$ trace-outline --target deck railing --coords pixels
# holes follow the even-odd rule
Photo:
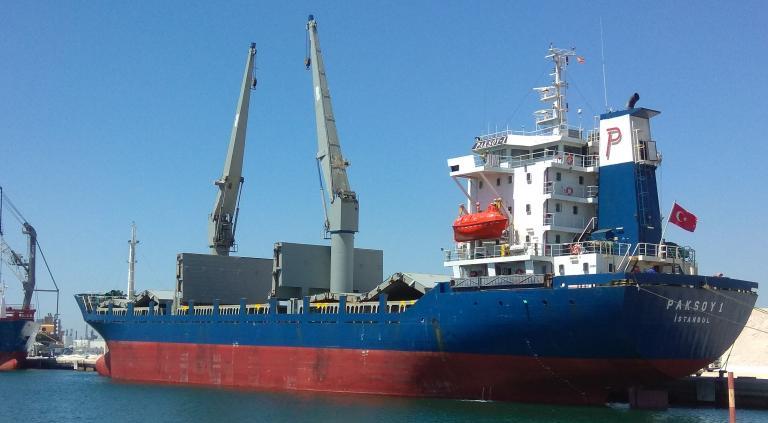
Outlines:
[[[110,315],[115,316],[127,316],[132,309],[132,316],[149,316],[152,308],[152,315],[166,315],[165,307],[135,307],[131,308],[102,306],[94,309],[91,313],[104,316]],[[376,301],[346,303],[345,310],[347,314],[357,314],[378,313],[382,304]],[[309,303],[309,314],[339,314],[339,303]],[[406,300],[402,301],[386,301],[385,313],[402,313],[415,304],[417,300]],[[269,314],[270,306],[267,302],[263,304],[245,304],[245,315],[262,315]],[[240,315],[242,309],[241,305],[218,305],[218,316],[233,316]],[[216,306],[210,305],[195,305],[191,307],[193,316],[214,316]],[[304,314],[304,304],[299,302],[294,312],[289,312],[287,308],[283,308],[282,314]],[[190,316],[190,306],[180,306],[176,312],[176,316]]]
[[[34,309],[23,309],[23,305],[12,305],[6,304],[5,315],[4,319],[22,319],[26,320],[30,319],[34,319],[35,311]]]
[[[543,244],[533,243],[525,243],[517,245],[508,245],[506,244],[482,246],[471,248],[468,245],[464,248],[443,249],[444,261],[453,261],[477,259],[500,257],[526,255],[539,255],[540,252],[543,252]]]
[[[638,243],[637,248],[636,255],[640,256],[653,257],[664,259],[679,260],[686,262],[695,263],[695,250],[690,247],[664,244]]]
[[[467,244],[463,247],[443,250],[444,262],[526,255],[553,257],[586,254],[598,254],[612,256],[641,256],[664,260],[678,260],[695,263],[695,250],[689,247],[685,247],[662,244],[639,243],[635,245],[627,243],[622,243],[607,241],[587,241],[583,242],[553,244],[527,243],[519,245],[490,245],[472,248]]]
[[[585,198],[592,198],[597,196],[598,190],[598,186],[590,186],[567,184],[561,181],[545,181],[543,192],[545,194],[551,194],[569,197]]]
[[[489,133],[479,137],[481,140],[498,138],[509,135],[523,135],[527,136],[544,135],[552,135],[554,128],[559,128],[562,134],[567,134],[570,136],[575,136],[579,138],[583,138],[582,135],[584,131],[584,128],[572,125],[562,124],[561,125],[529,131],[523,129],[519,130],[506,129],[492,133]]]
[[[522,274],[518,275],[482,276],[477,277],[459,278],[452,279],[454,288],[495,288],[502,287],[541,286],[546,284],[549,280],[546,275],[540,274]]]
[[[591,217],[587,218],[586,216],[570,215],[566,212],[559,213],[545,213],[544,216],[543,224],[546,225],[574,228],[579,228],[579,232],[584,228]]]
[[[501,169],[512,169],[532,164],[543,161],[550,160],[554,163],[562,164],[567,166],[588,167],[593,167],[598,165],[598,155],[585,155],[569,153],[562,153],[553,149],[546,149],[538,152],[515,156],[507,156],[490,153],[474,155],[474,163],[476,167],[481,167]]]

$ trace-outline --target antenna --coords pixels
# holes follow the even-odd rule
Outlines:
[[[600,27],[601,49],[602,69],[603,83],[604,95],[605,109],[607,110],[609,109],[607,97],[606,71],[605,62],[604,45],[603,28],[603,24],[602,17],[600,17]]]

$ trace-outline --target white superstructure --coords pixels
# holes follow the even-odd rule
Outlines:
[[[476,137],[472,147],[472,154],[449,159],[450,175],[466,197],[466,210],[473,212],[484,209],[496,199],[501,199],[502,208],[509,220],[507,228],[498,238],[457,242],[450,248],[444,250],[444,265],[452,268],[455,277],[515,275],[573,275],[647,270],[674,273],[696,274],[693,250],[657,240],[646,242],[656,234],[652,227],[630,242],[614,233],[623,234],[623,227],[611,227],[610,238],[589,237],[591,233],[598,232],[598,198],[607,201],[615,199],[599,196],[598,181],[600,162],[606,155],[599,143],[601,132],[613,131],[616,120],[627,126],[624,145],[618,145],[609,133],[605,138],[614,140],[614,153],[609,160],[627,162],[628,166],[643,167],[642,173],[653,172],[660,161],[650,134],[649,119],[659,112],[631,108],[615,117],[611,113],[601,116],[600,127],[589,131],[568,125],[565,71],[571,57],[581,61],[574,51],[550,47],[546,58],[553,61],[552,84],[534,89],[548,107],[535,112],[536,130],[530,132],[504,131]],[[626,183],[637,192],[638,210],[642,211],[647,197],[656,197],[655,178],[652,191],[636,184],[636,180],[644,180],[636,172]],[[605,222],[617,220],[604,211]],[[658,199],[654,198],[656,204],[655,213],[658,217]]]

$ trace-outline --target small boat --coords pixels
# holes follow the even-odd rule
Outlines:
[[[461,242],[485,239],[493,239],[500,238],[503,232],[508,226],[509,219],[504,215],[500,209],[499,201],[497,200],[489,204],[486,210],[468,214],[463,206],[460,206],[459,217],[453,222],[454,238],[455,242]]]

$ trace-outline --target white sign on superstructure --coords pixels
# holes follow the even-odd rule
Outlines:
[[[600,120],[600,145],[599,149],[600,161],[600,166],[605,166],[649,159],[656,160],[655,144],[651,142],[649,118],[655,116],[658,112],[646,109],[633,109],[637,111],[605,119]],[[640,141],[643,147],[641,157],[636,157],[638,150],[637,146]],[[648,150],[653,146],[653,151]]]
[[[634,161],[633,154],[633,139],[631,129],[632,126],[631,117],[628,113],[624,115],[600,121],[600,157],[599,162],[601,166],[612,165]]]
[[[477,137],[473,145],[472,150],[479,150],[506,144],[507,142],[507,135],[503,135],[499,136],[485,137],[483,138]]]

